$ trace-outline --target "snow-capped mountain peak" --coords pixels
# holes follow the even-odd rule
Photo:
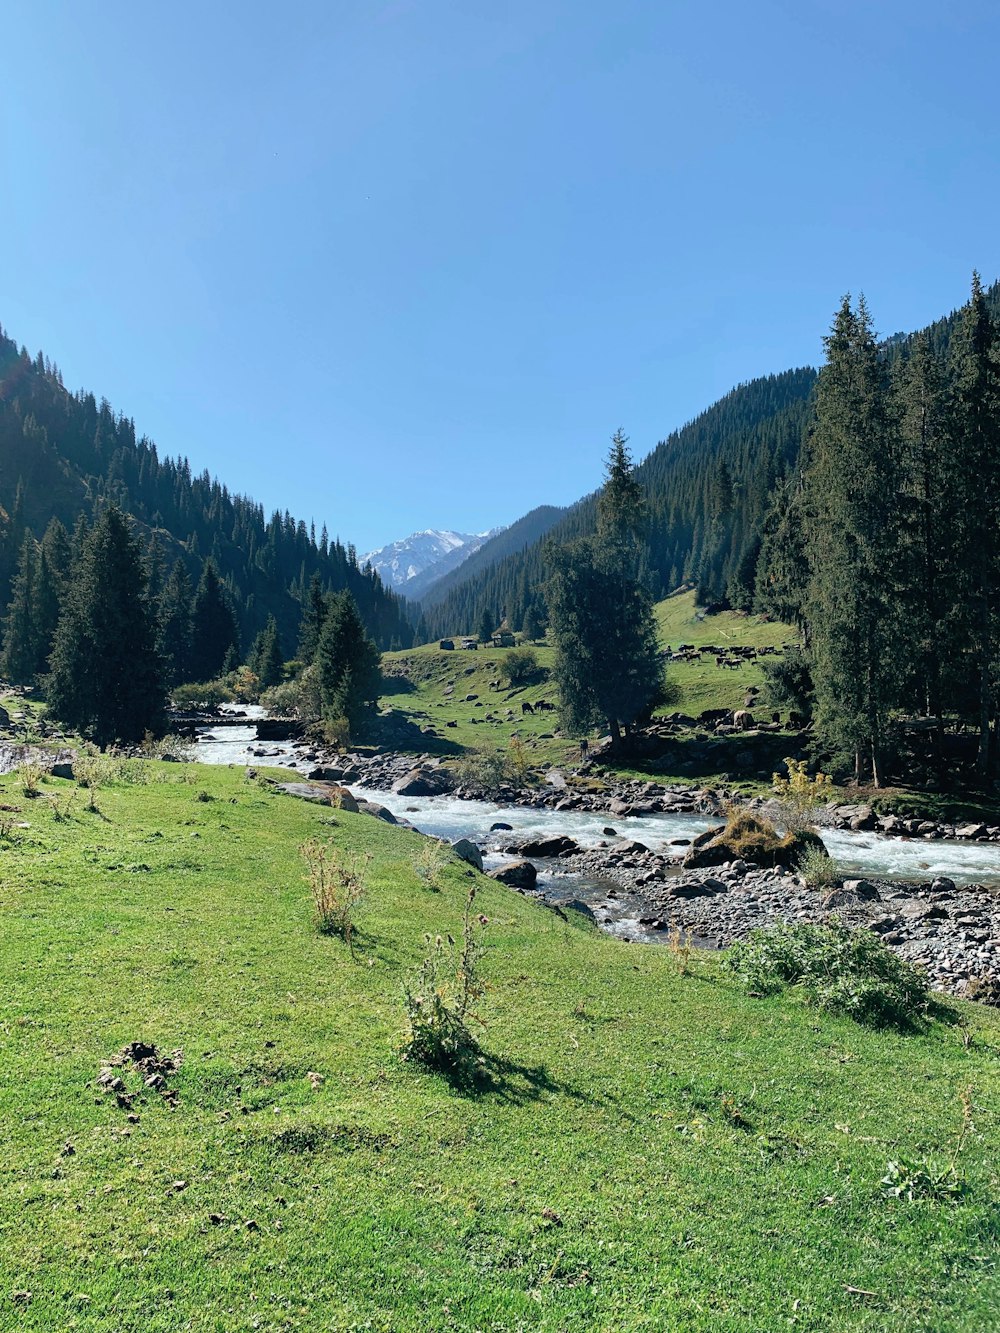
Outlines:
[[[384,584],[406,594],[408,582],[432,571],[438,577],[455,568],[478,549],[494,532],[472,534],[446,530],[426,529],[361,556],[360,565],[370,564],[379,574]],[[424,591],[431,580],[421,578]]]

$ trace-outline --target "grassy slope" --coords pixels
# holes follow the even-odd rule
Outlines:
[[[489,692],[489,681],[496,678],[505,650],[482,648],[475,652],[443,652],[434,644],[404,653],[385,654],[386,671],[407,671],[412,688],[388,689],[381,701],[415,726],[410,748],[453,752],[457,749],[505,747],[517,732],[541,762],[560,762],[578,753],[577,746],[564,741],[538,739],[559,727],[554,713],[521,716],[520,701],[537,702],[540,697],[557,703],[555,684],[533,685],[507,701],[509,692]],[[728,611],[699,621],[694,606],[693,592],[666,599],[656,607],[658,630],[662,644],[738,643],[756,647],[787,642],[793,635],[791,628]],[[737,671],[717,667],[711,657],[700,663],[670,663],[668,677],[680,687],[680,702],[670,707],[696,714],[707,708],[741,708],[749,685],[763,685],[763,673],[758,665],[749,664]],[[515,720],[494,725],[481,721],[489,711],[497,712],[503,720],[507,707],[516,710]],[[553,650],[541,644],[534,647],[542,666],[551,666]],[[432,724],[440,734],[440,741],[419,734],[415,728]],[[464,703],[465,694],[477,693],[477,701]],[[454,684],[454,694],[446,697],[444,689]],[[457,721],[457,728],[445,728],[448,720]]]
[[[760,647],[784,644],[794,639],[795,633],[791,627],[734,612],[724,612],[708,617],[700,617],[695,608],[693,593],[677,594],[659,603],[655,609],[660,642],[676,650],[681,643]],[[713,708],[741,709],[747,688],[754,685],[763,688],[764,676],[759,664],[748,663],[738,670],[718,667],[712,657],[706,656],[699,662],[669,664],[669,675],[682,692],[678,708],[696,717],[702,710]]]
[[[550,681],[498,692],[489,690],[489,682],[499,678],[500,664],[508,650],[481,647],[476,653],[462,650],[442,651],[434,643],[411,651],[384,655],[384,671],[408,673],[390,680],[380,702],[414,725],[410,748],[448,754],[474,749],[507,747],[513,735],[520,736],[539,762],[556,762],[579,752],[577,745],[551,738],[559,723],[555,712],[522,715],[521,702],[535,704],[541,699],[557,703],[557,687]],[[554,651],[540,643],[533,646],[541,666],[550,668]],[[419,726],[433,726],[439,738],[418,734]],[[499,716],[498,724],[484,721],[490,712]],[[509,722],[504,715],[512,708],[516,716]],[[464,702],[469,693],[478,696],[473,702]],[[445,724],[451,720],[458,724],[452,729]],[[449,686],[454,686],[450,696],[444,693]]]
[[[101,817],[77,805],[67,823],[21,796],[13,777],[0,781],[0,802],[21,805],[31,827],[0,847],[0,1125],[0,1327],[4,1330],[484,1329],[609,1330],[981,1330],[997,1327],[998,1014],[964,1007],[971,1045],[953,1025],[918,1036],[872,1033],[783,999],[757,1001],[740,994],[704,959],[685,977],[668,950],[621,945],[483,880],[480,908],[490,916],[484,1044],[498,1060],[493,1091],[472,1097],[398,1060],[401,983],[421,956],[423,932],[455,930],[472,871],[452,865],[439,894],[422,887],[411,868],[417,837],[363,817],[336,814],[247,785],[238,772],[162,766],[149,786],[116,787],[99,795]],[[358,955],[313,930],[296,847],[317,832],[374,857]],[[149,1094],[134,1125],[93,1085],[101,1060],[136,1037],[185,1050],[176,1111]],[[974,1129],[960,1157],[971,1194],[952,1204],[888,1202],[878,1187],[888,1159],[955,1145],[963,1089],[972,1088]]]

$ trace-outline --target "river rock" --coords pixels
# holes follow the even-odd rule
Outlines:
[[[320,766],[312,769],[307,775],[310,780],[316,781],[341,782],[344,776],[343,768],[326,766]]]
[[[976,839],[982,837],[986,832],[986,826],[980,823],[967,823],[956,828],[955,833],[956,837],[964,839]]]
[[[634,856],[639,856],[647,854],[649,849],[646,845],[636,840],[621,838],[614,843],[612,849],[616,852]]]
[[[415,768],[393,783],[392,790],[398,794],[412,796],[430,796],[443,794],[450,789],[450,782],[447,774],[438,769]]]
[[[0,728],[5,730],[10,728],[11,722],[10,715],[6,709],[0,707]]]
[[[522,844],[519,850],[524,857],[559,857],[573,855],[580,851],[579,845],[571,838],[565,835],[558,835],[553,837],[530,840]]]
[[[483,861],[482,854],[478,846],[468,838],[462,838],[452,844],[452,850],[458,858],[474,866],[479,871],[483,871]]]
[[[880,901],[880,895],[876,887],[866,880],[845,880],[841,887],[830,890],[821,900],[821,906],[826,910],[855,907],[861,902],[872,901]]]
[[[357,800],[348,788],[335,784],[329,784],[329,804],[334,807],[350,813],[359,813],[359,804]]]
[[[531,862],[526,860],[519,860],[503,866],[491,872],[489,877],[512,888],[524,889],[534,888],[537,878],[537,870]]]
[[[357,800],[357,806],[359,812],[381,820],[387,823],[396,825],[398,821],[391,811],[381,804],[365,800]]]
[[[702,897],[711,896],[719,892],[725,892],[725,886],[718,881],[713,879],[702,881],[683,881],[671,883],[666,890],[666,897],[680,899],[691,899]]]
[[[931,891],[935,893],[954,893],[956,890],[956,886],[953,880],[944,876],[940,876],[935,878],[931,885]]]
[[[490,830],[491,832],[504,831],[513,831],[513,826],[508,823],[501,821],[499,821],[492,824]]]
[[[581,900],[577,899],[573,899],[562,904],[561,905],[564,911],[577,913],[593,922],[596,922],[595,914],[589,905]]]

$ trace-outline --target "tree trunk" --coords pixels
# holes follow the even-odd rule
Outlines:
[[[622,739],[620,726],[617,718],[608,718],[608,726],[612,741],[613,748],[617,748],[620,744]]]

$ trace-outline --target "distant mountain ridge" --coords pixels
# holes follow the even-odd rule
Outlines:
[[[411,599],[419,598],[436,580],[460,565],[487,541],[504,529],[498,528],[484,533],[465,533],[448,530],[427,529],[410,535],[362,556],[360,562],[362,568],[370,564],[385,585]]]

